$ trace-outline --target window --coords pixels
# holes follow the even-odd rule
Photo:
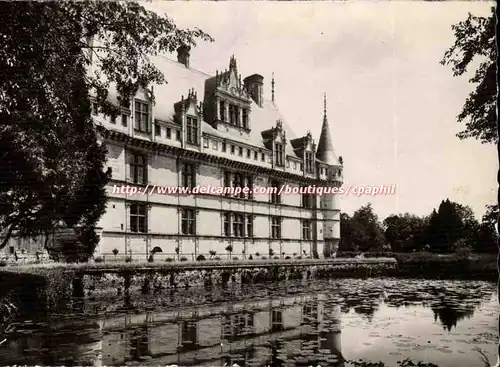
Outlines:
[[[305,240],[311,240],[311,221],[309,220],[303,220],[302,223],[302,239]]]
[[[176,130],[176,139],[177,141],[181,141],[181,132],[180,130]]]
[[[282,330],[283,328],[282,311],[278,310],[272,310],[272,315],[271,320],[272,318],[272,324],[271,328],[273,332]]]
[[[247,198],[249,199],[253,199],[253,176],[249,175],[246,179],[246,187],[250,188],[249,189],[249,193],[248,191]]]
[[[263,152],[261,155],[261,159],[264,163],[265,161],[265,155]]]
[[[240,126],[240,108],[237,106],[235,106],[234,109],[234,123],[236,126]]]
[[[297,164],[295,161],[293,164],[293,168],[294,170],[297,169]]]
[[[204,138],[204,148],[209,148],[209,140],[208,138]]]
[[[149,113],[149,105],[146,103],[140,101],[136,101],[135,104],[135,129],[139,131],[146,132],[148,131]]]
[[[307,193],[303,193],[301,198],[302,200],[302,207],[308,209],[314,208],[313,207],[314,199],[314,195]]]
[[[220,116],[220,120],[224,122],[226,121],[226,114],[225,103],[224,101],[220,101],[219,108],[221,109],[219,110]]]
[[[212,140],[212,149],[217,150],[218,148],[218,142],[216,140]]]
[[[246,236],[249,237],[253,237],[253,216],[251,215],[247,215],[246,230]]]
[[[98,110],[98,104],[96,103],[92,103],[92,108],[91,106],[92,112],[93,115],[98,115],[99,111]]]
[[[300,165],[300,171],[303,172],[304,168],[302,162]]]
[[[122,114],[121,118],[122,126],[127,127],[128,125],[128,115],[124,114]]]
[[[229,123],[233,125],[238,125],[239,109],[239,107],[234,105],[229,104]]]
[[[238,187],[240,188],[244,187],[244,184],[242,175],[239,173],[235,173],[234,176],[233,187],[238,188]],[[246,196],[242,190],[240,193],[233,195],[237,197],[243,198]]]
[[[234,154],[235,152],[235,146],[233,145],[231,145],[231,154]]]
[[[254,160],[258,160],[258,152],[256,151],[254,151]]]
[[[236,237],[244,237],[244,224],[243,215],[241,214],[236,213],[235,215],[234,213],[233,231],[233,235]]]
[[[224,187],[231,187],[231,172],[229,171],[225,171],[224,174]]]
[[[166,128],[166,137],[169,139],[171,139],[171,128]]]
[[[243,109],[242,112],[242,122],[243,128],[248,129],[248,113],[247,109]]]
[[[272,188],[270,198],[271,203],[276,204],[280,204],[280,200],[279,191],[280,183],[276,181],[272,180],[274,181],[271,181],[270,186]]]
[[[281,218],[279,217],[272,217],[271,222],[271,237],[274,239],[280,239],[281,237]]]
[[[187,235],[194,235],[195,233],[195,211],[192,209],[183,209],[182,212],[182,221],[181,219],[182,227],[182,234]]]
[[[188,163],[184,163],[182,166],[181,179],[181,183],[182,187],[193,188],[196,186],[196,168],[194,164]]]
[[[190,117],[188,115],[186,122],[186,139],[187,143],[198,145],[198,121],[196,118]]]
[[[112,124],[116,124],[116,115],[112,115],[111,117],[110,115],[110,121]]]
[[[226,152],[227,148],[227,146],[226,142],[222,142],[222,152]]]
[[[311,152],[306,152],[305,155],[306,173],[314,173],[314,164],[313,153]]]
[[[147,178],[147,174],[146,156],[139,154],[131,153],[130,158],[130,173],[133,183],[140,184],[146,184]]]
[[[231,220],[230,222],[231,217],[230,213],[224,213],[223,217],[224,223],[224,236],[231,236]]]
[[[283,144],[279,143],[275,143],[275,162],[276,166],[280,166],[280,167],[284,166],[284,157]]]
[[[239,147],[239,156],[243,156],[243,148],[241,147]]]
[[[250,159],[251,157],[251,150],[249,149],[247,149],[247,158]]]
[[[147,224],[146,205],[141,203],[134,203],[130,205],[130,231],[137,233],[143,233],[147,232]]]
[[[157,136],[161,136],[161,126],[159,124],[155,123],[155,135]]]

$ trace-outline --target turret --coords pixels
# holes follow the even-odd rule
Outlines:
[[[317,254],[326,257],[335,257],[337,252],[340,241],[340,204],[338,195],[330,194],[320,196],[321,208],[323,212],[323,236],[324,244],[322,253]],[[341,177],[342,166],[339,161],[335,153],[329,127],[327,116],[327,103],[325,94],[324,99],[324,112],[322,128],[316,153],[316,158],[328,164],[327,175],[327,185],[331,187],[338,187],[342,184]]]

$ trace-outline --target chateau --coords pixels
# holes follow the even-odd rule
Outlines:
[[[190,47],[178,48],[177,62],[160,56],[154,59],[155,64],[164,74],[168,82],[145,90],[140,90],[128,106],[122,106],[120,117],[108,117],[93,111],[94,120],[108,149],[108,165],[112,170],[112,178],[108,188],[109,198],[108,207],[100,222],[102,234],[95,256],[112,256],[116,249],[119,255],[142,259],[153,253],[161,257],[195,259],[199,257],[243,258],[329,257],[334,256],[340,239],[340,210],[337,196],[259,194],[217,195],[204,194],[188,195],[161,195],[154,193],[127,195],[112,189],[125,185],[136,187],[141,192],[155,186],[192,187],[199,186],[224,187],[280,187],[285,184],[294,187],[321,186],[340,187],[342,183],[342,160],[335,155],[326,112],[326,98],[321,134],[317,146],[309,132],[300,137],[293,134],[274,102],[274,77],[272,81],[272,100],[264,98],[264,78],[257,73],[243,78],[238,72],[237,61],[231,56],[228,69],[211,76],[189,67]],[[110,91],[110,100],[118,105],[116,91]]]

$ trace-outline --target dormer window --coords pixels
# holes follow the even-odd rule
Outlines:
[[[229,107],[229,123],[232,125],[238,125],[238,107],[234,105],[230,104]]]
[[[224,122],[226,121],[226,108],[225,101],[220,101],[219,108],[220,116],[220,120]]]
[[[198,145],[198,119],[187,115],[186,120],[186,141],[191,144]]]
[[[284,166],[284,153],[283,144],[279,143],[275,143],[275,162],[276,166],[280,166],[280,167]]]
[[[242,125],[244,129],[248,129],[248,110],[246,109],[242,109]]]
[[[139,101],[135,101],[135,129],[142,132],[147,132],[148,130],[149,114],[149,104]]]
[[[306,173],[314,173],[314,160],[313,153],[311,152],[306,152],[305,155],[305,161]]]

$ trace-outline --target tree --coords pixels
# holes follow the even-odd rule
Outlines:
[[[488,205],[486,208],[486,212],[483,217],[477,233],[477,238],[474,245],[474,249],[476,252],[480,252],[497,253],[498,251],[497,240],[498,242],[498,232],[496,227],[499,214],[499,210],[498,205]]]
[[[358,209],[351,217],[344,213],[341,214],[341,239],[339,247],[340,251],[360,251],[381,250],[385,244],[385,238],[382,227],[370,203]]]
[[[195,45],[195,39],[212,40],[201,30],[179,30],[170,19],[158,15],[133,2],[111,2],[70,1],[66,2],[5,2],[0,15],[0,118],[0,231],[3,236],[0,248],[4,247],[12,236],[32,238],[51,232],[57,223],[75,229],[91,254],[98,240],[94,228],[106,207],[105,187],[111,174],[105,170],[106,149],[99,142],[98,135],[91,118],[91,103],[96,103],[99,111],[111,116],[118,113],[119,107],[109,101],[108,91],[112,85],[117,90],[119,103],[125,105],[139,88],[166,82],[164,76],[151,62],[149,56],[172,51],[182,45]]]
[[[479,224],[474,217],[472,210],[469,207],[458,204],[447,199],[441,202],[437,212],[435,209],[431,214],[429,220],[429,225],[427,229],[427,241],[431,247],[432,251],[441,252],[452,252],[454,244],[459,240],[463,240],[470,246],[475,240]]]
[[[424,234],[427,227],[427,222],[426,218],[423,218],[407,213],[402,215],[392,215],[386,218],[383,223],[385,229],[384,233],[387,240],[391,247],[392,251],[397,252],[401,252],[418,251],[422,249],[425,244]]]
[[[497,99],[496,66],[497,55],[495,30],[496,22],[495,11],[492,6],[490,16],[486,18],[475,16],[469,13],[468,18],[464,21],[452,26],[455,37],[455,42],[452,47],[445,52],[440,64],[451,65],[454,76],[460,76],[466,73],[473,62],[478,60],[479,64],[473,76],[468,82],[476,85],[475,90],[470,93],[458,117],[459,122],[465,122],[466,129],[457,134],[460,139],[475,138],[484,143],[498,143],[498,137],[496,117],[497,113]]]

